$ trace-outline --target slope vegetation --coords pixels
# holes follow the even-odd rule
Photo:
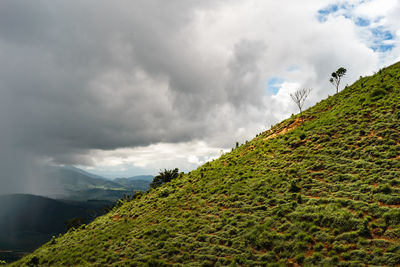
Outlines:
[[[236,149],[201,167],[143,195],[135,200],[129,201],[89,224],[50,242],[13,265],[20,266],[31,263],[43,265],[142,266],[182,265],[189,266],[259,266],[312,265],[323,266],[400,265],[400,64],[396,63],[371,77],[362,78],[341,92],[322,101],[306,111],[303,126],[294,115]]]

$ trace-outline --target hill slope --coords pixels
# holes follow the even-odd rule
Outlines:
[[[286,120],[222,157],[145,194],[141,198],[126,202],[120,207],[97,219],[85,227],[68,233],[51,243],[47,244],[14,265],[21,266],[30,262],[45,265],[112,265],[116,266],[133,265],[190,265],[194,266],[235,265],[332,265],[336,266],[385,265],[400,264],[400,90],[399,86],[400,68],[399,63],[380,71],[374,76],[361,79],[338,94],[322,101],[306,111],[304,126],[296,116]]]

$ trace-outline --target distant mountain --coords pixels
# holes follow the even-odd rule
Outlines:
[[[125,194],[130,194],[135,190],[146,191],[149,187],[149,176],[139,176],[137,177],[117,179],[113,181],[90,173],[74,167],[48,167],[43,176],[38,178],[37,185],[37,194],[59,199],[70,199],[85,200],[92,199],[115,200],[120,198]],[[144,178],[140,181],[139,177]]]
[[[75,217],[84,218],[88,223],[99,215],[104,214],[104,207],[112,203],[105,201],[88,201],[84,202],[68,201],[61,201],[39,196],[23,194],[17,194],[13,195],[0,195],[0,258],[10,260],[16,259],[21,253],[31,251],[47,241],[52,237],[65,232],[66,228],[65,221]]]
[[[115,182],[128,188],[132,190],[138,190],[143,191],[147,190],[154,177],[155,176],[149,175],[143,175],[139,176],[135,176],[127,178],[117,178],[113,180]]]
[[[107,179],[103,177],[86,171],[73,166],[65,166],[63,167],[58,167],[60,168],[70,170],[75,172],[80,173],[86,176],[93,178],[106,180]]]
[[[117,182],[118,182],[118,181],[126,179],[127,180],[143,180],[145,181],[152,182],[152,181],[154,177],[153,175],[138,175],[140,176],[136,176],[125,178],[117,178],[113,180]]]

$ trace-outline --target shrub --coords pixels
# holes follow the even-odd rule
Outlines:
[[[67,231],[71,229],[78,229],[78,228],[86,223],[86,219],[85,218],[81,218],[75,217],[76,218],[72,218],[66,221],[65,220],[65,224]]]
[[[265,231],[256,239],[256,241],[255,245],[259,248],[270,249],[272,245],[272,239],[269,232]]]
[[[360,236],[367,237],[371,237],[371,233],[369,228],[368,225],[368,220],[364,220],[358,232]]]
[[[296,263],[297,262],[298,264],[302,264],[304,261],[305,257],[304,253],[299,253],[301,254],[296,255],[294,259]]]
[[[384,97],[383,96],[387,93],[386,92],[384,89],[380,88],[377,88],[373,90],[370,95],[371,100],[374,100],[375,101],[380,99]]]
[[[321,243],[319,243],[314,246],[315,251],[322,251],[324,249],[324,245]]]
[[[379,185],[378,188],[375,189],[375,192],[380,192],[386,194],[390,194],[392,191],[392,189],[390,185],[389,184],[385,184],[383,185]]]
[[[306,138],[306,134],[303,132],[302,131],[299,135],[300,140],[304,140]]]
[[[152,183],[150,184],[150,188],[156,188],[160,186],[165,183],[169,182],[179,176],[179,172],[178,168],[176,168],[172,170],[166,170],[165,168],[164,172],[160,172],[159,175],[155,176],[153,179]]]
[[[39,258],[37,256],[33,256],[28,262],[28,266],[37,266],[39,263]]]
[[[400,222],[400,209],[391,209],[391,210],[383,214],[383,219],[384,219],[386,223],[399,224]]]
[[[300,192],[301,188],[299,188],[294,180],[292,180],[290,184],[289,191],[290,192],[295,193]]]

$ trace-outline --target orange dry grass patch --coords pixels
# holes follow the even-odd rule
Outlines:
[[[119,221],[121,218],[122,217],[118,214],[112,217],[113,221]]]
[[[376,133],[373,129],[368,135],[370,137],[375,137],[379,140],[383,140],[383,137],[379,136],[378,137]]]
[[[400,208],[400,204],[386,204],[382,202],[378,202],[378,205],[381,206],[393,208]]]
[[[299,264],[295,262],[294,258],[290,258],[292,259],[289,259],[286,265],[289,266],[297,267],[302,265],[299,265]]]
[[[297,118],[295,121],[284,128],[280,130],[277,132],[273,133],[265,138],[266,139],[270,139],[278,136],[283,135],[295,129],[299,126],[304,122],[304,120],[300,118]]]

